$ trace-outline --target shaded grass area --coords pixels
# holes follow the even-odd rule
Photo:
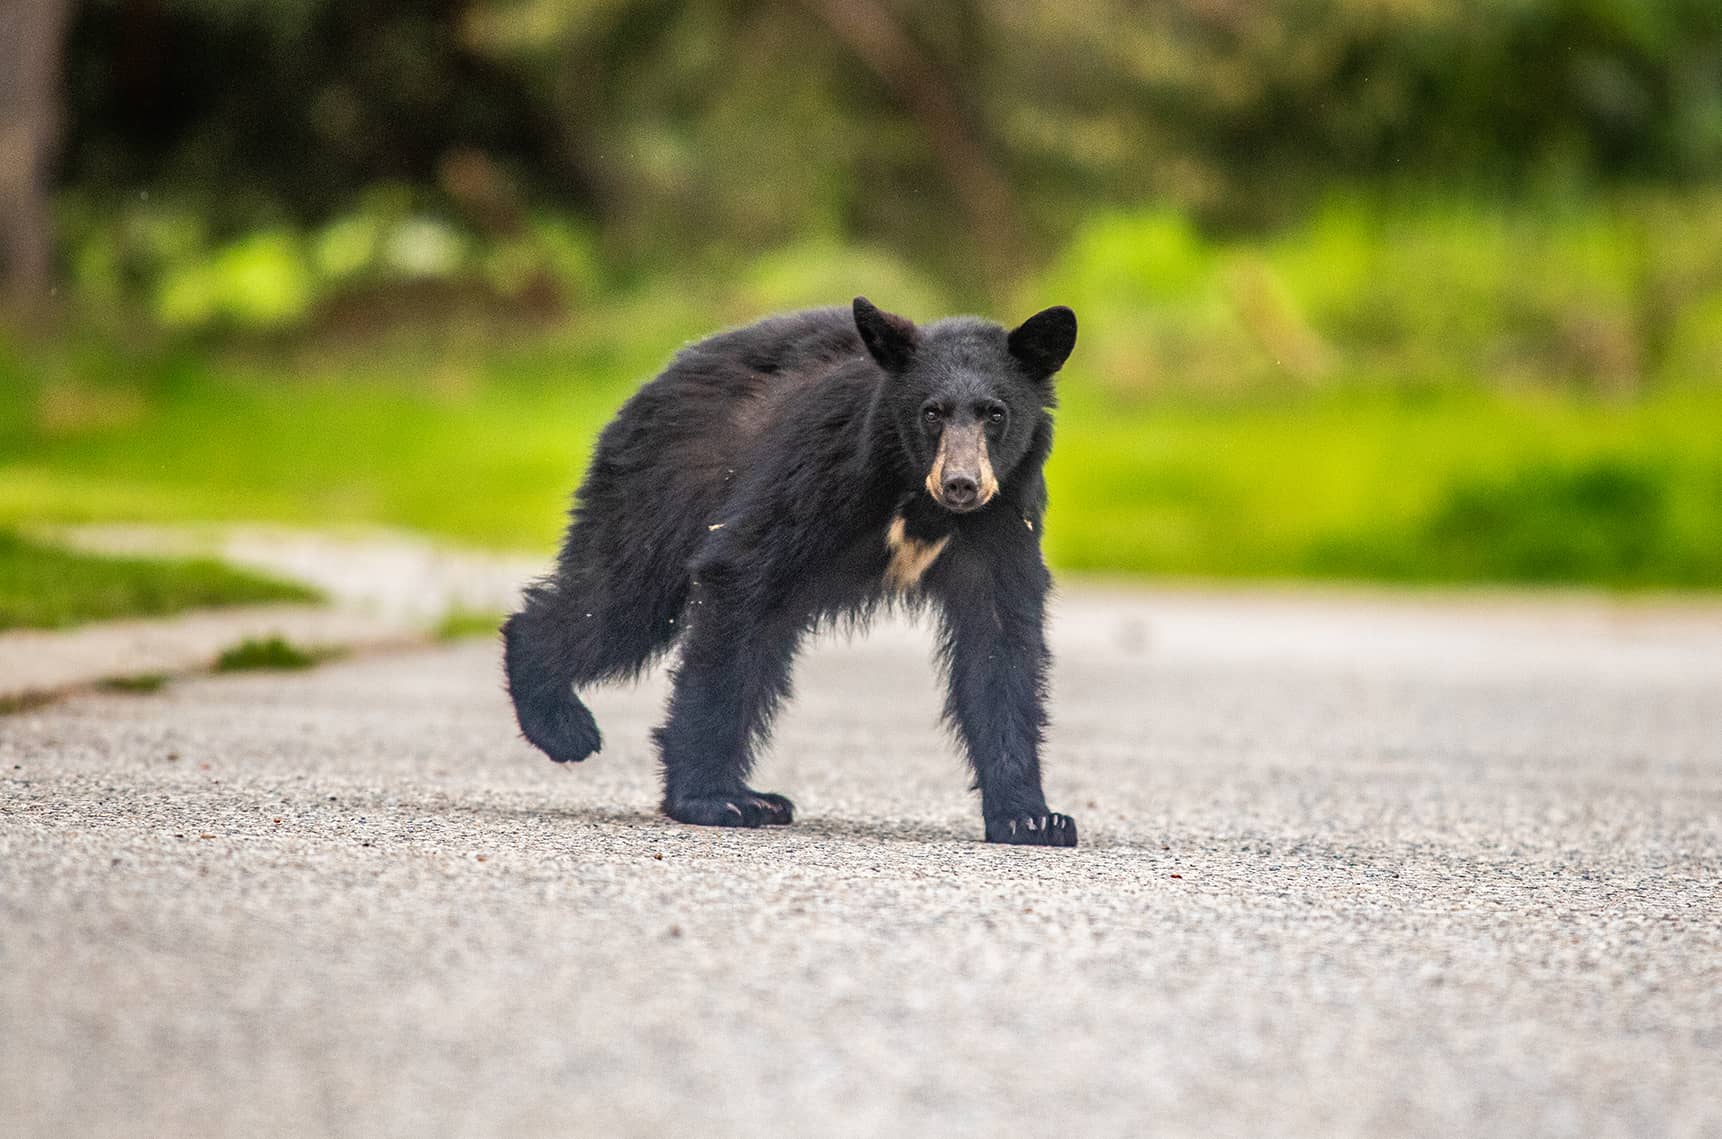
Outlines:
[[[14,715],[43,707],[53,702],[55,698],[54,694],[42,692],[25,692],[20,694],[0,696],[0,716]]]
[[[169,683],[170,677],[164,673],[144,673],[111,677],[100,682],[98,687],[105,691],[142,695],[152,694],[161,690]]]
[[[1204,397],[1175,394],[1124,402],[1089,363],[1062,375],[1058,440],[1050,471],[1049,557],[1058,568],[1126,575],[1588,584],[1624,588],[1721,588],[1722,579],[1722,389],[1674,384],[1629,401],[1565,391],[1352,382]],[[547,338],[498,349],[254,360],[239,356],[126,356],[85,348],[88,357],[30,370],[47,380],[27,383],[22,354],[0,351],[0,526],[27,521],[269,520],[320,526],[352,522],[404,526],[470,545],[551,551],[595,433],[669,351],[609,356]]]
[[[207,560],[166,560],[96,556],[45,545],[0,530],[0,630],[19,628],[58,628],[95,620],[164,615],[189,609],[280,601],[316,601],[316,592],[295,584],[274,580]]]

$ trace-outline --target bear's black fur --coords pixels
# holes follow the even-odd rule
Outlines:
[[[691,824],[750,826],[791,822],[791,802],[746,786],[753,751],[790,686],[791,665],[803,635],[822,622],[865,617],[893,599],[935,606],[941,618],[940,655],[949,681],[945,713],[973,764],[989,842],[1075,846],[1075,821],[1046,808],[1039,766],[1049,656],[1042,627],[1050,577],[1039,550],[1046,495],[1042,469],[1052,442],[1053,378],[1075,344],[1076,320],[1069,308],[1048,308],[1012,331],[973,317],[950,318],[920,327],[857,298],[851,311],[824,308],[775,317],[691,345],[631,399],[602,433],[553,573],[529,587],[523,606],[504,626],[508,683],[525,737],[556,761],[580,761],[602,746],[598,727],[571,687],[634,676],[683,636],[667,720],[655,733],[663,765],[665,814]]]

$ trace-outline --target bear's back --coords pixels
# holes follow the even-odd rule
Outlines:
[[[877,371],[861,342],[848,309],[824,308],[773,316],[747,326],[718,333],[684,349],[652,386],[662,386],[665,400],[676,407],[690,435],[716,436],[717,449],[731,456],[748,449],[774,423],[792,418],[804,424],[811,416],[793,407],[801,398],[814,395],[825,412],[848,405],[877,382]]]
[[[714,512],[740,478],[759,461],[761,449],[771,446],[774,425],[803,438],[815,421],[845,420],[864,414],[881,374],[865,350],[848,309],[826,308],[769,317],[754,324],[714,334],[681,350],[660,375],[640,389],[603,434],[587,489],[589,495],[613,491],[639,502],[649,489],[659,498],[684,499],[701,511]]]
[[[685,372],[690,378],[719,384],[745,378],[754,381],[747,389],[772,386],[757,382],[780,375],[793,383],[797,379],[809,379],[842,364],[868,360],[849,310],[838,308],[821,308],[768,317],[752,324],[714,334],[680,351],[665,375]]]

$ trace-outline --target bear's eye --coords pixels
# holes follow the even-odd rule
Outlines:
[[[1006,413],[1003,408],[995,407],[988,411],[987,416],[988,420],[994,424],[1001,424],[1005,421]]]
[[[939,422],[942,418],[942,414],[941,410],[935,407],[928,407],[923,410],[923,417],[926,422],[930,424]]]

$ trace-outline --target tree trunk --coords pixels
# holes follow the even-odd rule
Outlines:
[[[62,42],[68,7],[66,0],[0,0],[0,291],[27,303],[38,299],[47,291],[52,273],[52,222],[48,200],[48,178],[59,127],[59,89]]]
[[[916,121],[961,203],[993,287],[1007,285],[1020,264],[1019,245],[1022,237],[1013,194],[936,65],[915,44],[887,5],[875,0],[803,0],[843,44],[870,69]]]

